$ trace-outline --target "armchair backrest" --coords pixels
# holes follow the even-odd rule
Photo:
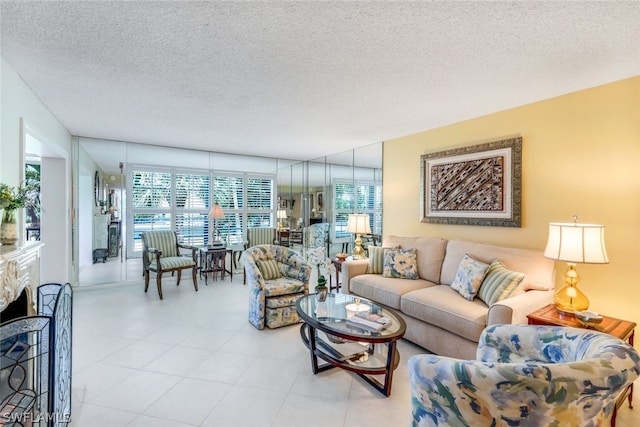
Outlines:
[[[143,244],[143,251],[151,262],[155,257],[153,254],[149,254],[148,249],[153,248],[160,250],[162,253],[162,257],[171,257],[178,256],[178,250],[176,233],[171,230],[155,230],[153,231],[148,231],[141,233]]]
[[[479,339],[476,359],[483,362],[556,364],[565,363],[582,362],[590,359],[594,359],[611,364],[617,358],[621,357],[631,359],[638,356],[634,349],[613,336],[592,330],[575,328],[508,324],[510,325],[494,325],[486,328],[482,333]]]
[[[267,227],[258,227],[254,228],[247,228],[247,247],[266,244],[273,244],[276,239],[276,229]]]
[[[329,233],[330,223],[315,223],[317,224],[312,224],[306,227],[306,241],[305,243],[307,248],[327,247],[329,240]]]
[[[248,282],[251,280],[263,281],[262,276],[255,261],[273,259],[284,266],[280,270],[284,276],[295,278],[308,285],[311,272],[311,266],[299,253],[289,248],[277,245],[264,244],[253,246],[245,250],[242,255],[242,260],[244,264]]]
[[[640,375],[640,356],[632,346],[612,336],[591,330],[561,327],[522,325],[496,325],[485,329],[481,335],[478,350],[478,360],[461,360],[431,355],[412,356],[409,361],[414,425],[547,425],[598,426],[609,420],[619,394]]]

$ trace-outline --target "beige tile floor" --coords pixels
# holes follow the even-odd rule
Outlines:
[[[121,282],[110,286],[85,286],[74,292],[72,426],[172,426],[325,426],[329,427],[406,426],[410,424],[410,396],[406,361],[412,355],[424,352],[421,348],[405,341],[400,341],[401,364],[395,372],[391,397],[385,398],[354,374],[337,369],[315,375],[311,373],[308,351],[301,343],[298,326],[258,331],[247,322],[248,287],[242,285],[242,274],[236,274],[233,281],[200,282],[197,294],[188,276],[176,287],[174,278],[166,277],[163,286],[164,300],[160,301],[153,284],[145,295],[142,280]],[[619,412],[617,426],[640,426],[640,411],[624,405]]]

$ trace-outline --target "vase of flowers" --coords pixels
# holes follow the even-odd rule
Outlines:
[[[37,205],[39,199],[38,197],[39,189],[37,184],[33,184],[21,185],[17,187],[12,187],[5,184],[0,184],[0,207],[3,211],[2,218],[2,222],[0,226],[0,243],[4,245],[15,245],[18,239],[17,218],[17,209],[20,209]]]

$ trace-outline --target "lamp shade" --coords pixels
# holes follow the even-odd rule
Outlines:
[[[348,218],[347,231],[351,233],[358,234],[367,234],[371,233],[371,229],[369,223],[369,214],[350,214]]]
[[[277,218],[280,219],[286,219],[287,217],[287,211],[285,210],[278,210],[277,213]]]
[[[209,217],[213,219],[220,219],[224,218],[224,213],[222,209],[218,203],[216,202],[209,212]]]
[[[548,258],[573,263],[608,263],[609,261],[605,247],[604,236],[604,226],[596,224],[564,223],[550,223],[547,245],[544,252],[544,256]]]

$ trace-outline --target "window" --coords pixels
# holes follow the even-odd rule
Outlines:
[[[274,180],[271,178],[264,178],[252,177],[247,179],[247,227],[274,227],[273,215],[274,211]]]
[[[355,197],[354,194],[354,185],[351,183],[337,183],[334,185],[335,203],[334,220],[335,228],[334,230],[336,239],[349,238],[351,234],[347,232],[348,215],[354,212],[355,203],[354,202]]]
[[[352,235],[347,231],[348,215],[354,213],[360,213],[369,214],[370,222],[370,227],[373,234],[381,234],[382,224],[382,185],[378,183],[353,182],[336,182],[334,185],[334,222],[335,226],[334,231],[336,240],[341,239],[351,239]]]
[[[132,246],[134,253],[140,253],[142,249],[140,234],[147,230],[175,230],[179,241],[186,244],[199,246],[207,244],[214,226],[222,240],[230,244],[242,244],[246,238],[246,227],[273,227],[275,215],[275,176],[255,176],[244,174],[212,174],[208,171],[161,169],[153,169],[142,167],[133,167],[131,193],[133,197],[132,216],[133,242]],[[223,210],[224,218],[218,219],[209,219],[209,212],[214,203],[218,203]]]
[[[140,233],[150,230],[172,230],[172,218],[171,207],[172,203],[171,192],[171,173],[168,171],[158,171],[137,169],[132,172],[132,180],[133,244],[134,252],[142,252],[142,244]]]
[[[192,173],[185,172],[175,173],[175,228],[177,235],[179,241],[189,245],[205,245],[208,240],[209,231],[208,214],[210,209],[209,198],[210,177],[208,172]]]
[[[219,204],[224,213],[224,218],[217,220],[215,225],[223,240],[231,244],[241,244],[244,240],[243,234],[244,214],[244,179],[242,175],[227,175],[225,176],[215,176],[213,183],[213,200]]]

